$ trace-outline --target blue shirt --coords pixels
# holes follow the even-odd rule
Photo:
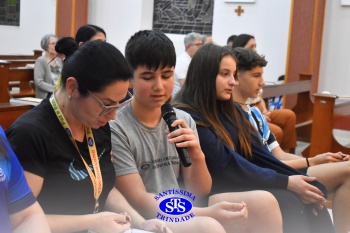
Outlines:
[[[271,151],[276,147],[279,145],[273,133],[271,132],[265,117],[263,115],[257,107],[252,107],[248,105],[246,105],[248,108],[247,114],[248,113],[249,120],[254,127],[255,127],[258,132],[263,143],[269,151]]]
[[[0,125],[0,141],[1,145],[0,156],[0,223],[1,233],[12,232],[12,228],[10,220],[9,215],[16,213],[27,208],[36,202],[36,200],[31,191],[26,181],[24,174],[23,169],[13,151],[9,145],[6,138],[5,133]]]

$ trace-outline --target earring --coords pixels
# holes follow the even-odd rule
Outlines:
[[[68,99],[71,100],[72,96],[70,95],[69,94]]]

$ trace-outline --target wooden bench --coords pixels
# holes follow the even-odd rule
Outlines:
[[[3,88],[4,92],[0,94],[1,96],[0,102],[8,102],[10,97],[16,98],[23,97],[35,97],[34,74],[33,68],[29,67],[10,67],[10,62],[4,61],[0,61],[0,73],[1,85],[7,88],[7,92]],[[10,82],[19,82],[19,91],[17,92],[10,91]]]
[[[4,60],[21,59],[28,59],[35,60],[39,57],[42,56],[42,52],[44,51],[40,50],[33,50],[34,54],[32,55],[13,54],[11,55],[0,55],[0,60]]]
[[[329,94],[315,93],[313,96],[315,97],[314,102],[313,121],[310,144],[307,148],[303,153],[303,157],[312,157],[318,154],[326,152],[334,152],[341,151],[347,154],[350,154],[350,148],[342,145],[336,140],[333,133],[333,129],[337,129],[350,130],[350,100],[338,98],[338,96]],[[350,144],[350,138],[349,141]]]
[[[35,106],[28,104],[22,104],[12,103],[8,102],[10,103],[0,103],[0,124],[5,131],[6,131],[11,124],[21,115],[29,110]]]
[[[29,68],[23,67],[27,64],[35,63],[36,59],[42,55],[42,50],[34,50],[34,55],[11,54],[13,55],[0,55],[0,60],[6,60],[0,62],[0,124],[5,131],[12,124],[14,120],[27,111],[34,107],[33,104],[22,102],[10,101],[11,97],[20,97],[22,93],[26,96],[35,96],[35,92],[32,85],[34,83],[33,68]],[[9,82],[12,82],[13,87],[20,87],[20,93],[13,93],[12,92],[13,96],[11,96]],[[21,67],[23,68],[16,68]]]
[[[34,66],[34,65],[36,61],[36,59],[7,59],[5,60],[10,62],[10,67],[24,67],[28,65]]]
[[[300,141],[309,141],[311,133],[312,117],[313,105],[312,100],[310,97],[310,92],[312,83],[311,80],[311,75],[307,74],[300,74],[300,81],[279,84],[271,85],[267,85],[263,87],[263,97],[266,103],[268,98],[279,96],[285,96],[293,94],[297,94],[297,103],[291,110],[295,111],[296,117],[296,123],[297,139]]]

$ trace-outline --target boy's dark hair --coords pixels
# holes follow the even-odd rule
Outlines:
[[[126,59],[131,65],[135,69],[139,66],[145,65],[149,69],[155,69],[167,67],[174,67],[176,63],[176,55],[174,46],[172,42],[164,33],[156,31],[147,30],[143,30],[134,34],[128,41],[126,45],[125,51],[125,55]]]
[[[257,53],[251,49],[239,47],[233,49],[235,55],[238,61],[237,67],[237,71],[239,72],[243,71],[248,71],[258,66],[260,67],[264,67],[267,65],[267,61],[266,61],[264,56]]]

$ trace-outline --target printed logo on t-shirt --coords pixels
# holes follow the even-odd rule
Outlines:
[[[149,170],[150,166],[151,168],[151,163],[149,162],[146,162],[142,163],[140,167],[141,171],[145,171]]]
[[[0,182],[2,182],[6,180],[6,175],[3,171],[1,167],[0,168]]]
[[[65,129],[68,136],[71,137],[72,137],[72,134],[69,128],[67,128]]]
[[[82,169],[76,169],[74,166],[74,158],[72,162],[71,160],[69,167],[69,171],[70,175],[73,180],[78,180],[76,181],[84,180],[87,176],[88,178],[88,174],[85,168],[85,167]],[[107,149],[108,148],[104,148],[102,152],[99,155],[99,161],[100,159]],[[92,172],[94,170],[92,164],[89,164],[89,167]]]
[[[94,141],[90,136],[88,139],[88,144],[91,148],[94,144]]]
[[[177,156],[169,156],[167,157],[161,158],[143,162],[139,167],[140,168],[139,170],[144,172],[149,170],[150,168],[155,169],[173,165],[177,165],[180,164],[179,157]]]

